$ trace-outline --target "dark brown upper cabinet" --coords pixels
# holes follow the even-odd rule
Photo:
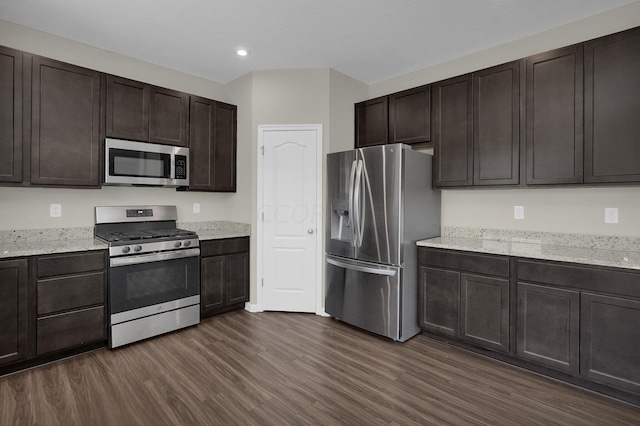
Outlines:
[[[114,76],[108,75],[107,83],[106,136],[115,138],[127,139],[179,146],[187,146],[188,94]]]
[[[526,160],[527,174],[526,183],[530,185],[541,184],[574,184],[583,182],[583,45],[576,45],[526,58]]]
[[[355,104],[355,147],[360,148],[370,146],[386,144],[388,141],[388,97],[384,97],[378,98]]]
[[[41,185],[91,187],[99,187],[101,179],[100,170],[101,76],[99,72],[56,61],[41,57],[29,55],[31,68],[31,96],[23,99],[30,100],[31,160],[30,180],[32,184]]]
[[[388,97],[389,132],[388,143],[401,143],[410,144],[421,143],[430,141],[431,132],[430,127],[431,122],[430,111],[430,86],[424,86],[393,94]]]
[[[214,191],[235,192],[236,188],[237,123],[237,107],[234,105],[216,102],[215,107],[214,148]]]
[[[430,86],[422,86],[417,88],[407,90],[390,95],[362,102],[355,104],[355,148],[393,143],[416,144],[430,141],[431,137],[430,96]]]
[[[0,46],[0,182],[22,182],[22,158],[23,154],[22,139],[22,90],[23,54],[19,51]]]
[[[190,128],[189,135],[190,157],[190,183],[189,190],[198,191],[234,192],[236,188],[237,112],[236,106],[194,96],[190,97]]]
[[[520,183],[520,105],[521,101],[520,90],[520,73],[521,61],[517,61],[473,73],[473,129],[474,185],[514,185]]]
[[[432,84],[432,126],[435,164],[434,171],[434,187],[452,187],[469,186],[473,184],[473,127],[472,94],[472,74],[461,76]]]
[[[640,182],[640,96],[640,27],[635,29],[596,39],[585,44],[585,182],[591,183],[602,182]]]

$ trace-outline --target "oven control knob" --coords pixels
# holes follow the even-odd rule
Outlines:
[[[187,247],[191,245],[191,241],[188,240],[184,242],[184,246]]]
[[[182,243],[180,241],[176,241],[174,244],[174,247],[178,248],[181,247]]]
[[[130,247],[128,246],[126,246],[122,248],[122,252],[125,253],[125,254],[130,252]]]
[[[139,252],[142,250],[142,246],[141,245],[137,245],[134,247],[134,251]]]

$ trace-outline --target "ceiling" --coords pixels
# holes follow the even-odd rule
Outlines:
[[[1,0],[0,19],[12,22],[114,52],[225,84],[253,70],[330,67],[365,83],[371,84],[541,32],[634,2],[632,0],[311,0]],[[250,51],[247,57],[236,56],[235,50],[242,47]]]

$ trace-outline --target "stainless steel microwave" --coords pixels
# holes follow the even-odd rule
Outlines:
[[[106,138],[105,143],[104,185],[128,185],[145,186],[180,187],[189,185],[189,149],[185,147],[180,147],[123,140]]]

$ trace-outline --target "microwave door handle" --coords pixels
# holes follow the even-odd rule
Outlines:
[[[357,160],[353,160],[351,167],[350,178],[349,183],[348,204],[351,227],[351,245],[355,248],[357,243],[356,236],[356,227],[354,207],[354,189]]]

